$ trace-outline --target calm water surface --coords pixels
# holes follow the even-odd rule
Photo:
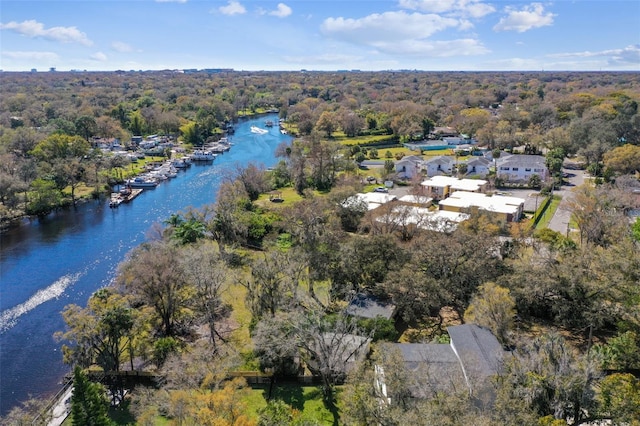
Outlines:
[[[74,303],[83,306],[94,291],[109,284],[126,253],[145,240],[145,236],[153,224],[160,223],[172,214],[190,206],[196,208],[214,202],[221,179],[234,171],[237,166],[253,162],[269,167],[276,163],[274,149],[283,141],[290,141],[290,137],[281,134],[277,126],[265,128],[265,120],[278,121],[278,115],[274,114],[240,122],[230,140],[233,144],[231,150],[219,156],[210,164],[194,164],[176,178],[163,182],[154,189],[146,190],[129,204],[123,204],[116,209],[109,208],[106,201],[92,201],[72,210],[52,215],[42,220],[30,222],[0,235],[0,415],[4,415],[11,407],[31,396],[45,397],[56,391],[60,381],[70,368],[62,363],[61,344],[53,340],[53,334],[65,327],[60,313],[66,304]],[[257,134],[250,131],[252,125],[269,131],[265,134]]]

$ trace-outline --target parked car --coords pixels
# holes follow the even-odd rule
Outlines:
[[[374,189],[374,192],[384,193],[388,193],[389,192],[387,188],[385,187],[378,187]]]

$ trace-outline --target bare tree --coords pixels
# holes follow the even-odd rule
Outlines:
[[[295,259],[291,254],[279,251],[271,251],[255,261],[251,267],[251,279],[243,284],[247,290],[246,303],[254,318],[258,319],[266,315],[273,317],[278,310],[290,308],[299,302],[298,289],[304,276],[304,269],[303,264]]]
[[[158,321],[157,327],[163,336],[173,336],[179,333],[178,326],[188,313],[188,303],[191,296],[191,289],[187,286],[186,276],[177,259],[178,253],[176,248],[162,242],[146,243],[135,249],[121,266],[117,280],[119,285],[143,303],[153,308]]]
[[[187,282],[194,287],[195,292],[191,302],[195,311],[201,315],[208,326],[210,339],[214,352],[217,352],[217,340],[225,342],[219,322],[230,314],[230,306],[223,301],[223,294],[228,289],[230,272],[223,259],[212,244],[206,243],[196,246],[189,246],[181,252],[180,262],[185,273]]]
[[[344,380],[347,374],[368,352],[371,339],[368,335],[363,335],[354,318],[343,314],[338,314],[334,316],[326,316],[323,312],[315,310],[308,310],[303,312],[299,311],[279,314],[272,318],[258,324],[255,340],[256,348],[263,353],[263,359],[276,363],[284,356],[293,357],[297,354],[313,374],[319,376],[322,382],[322,389],[325,402],[332,405],[334,396],[334,386]]]

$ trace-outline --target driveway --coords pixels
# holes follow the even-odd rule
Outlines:
[[[560,195],[562,198],[557,210],[548,225],[548,228],[561,233],[568,235],[570,228],[569,224],[572,212],[570,206],[570,204],[574,196],[573,189],[583,184],[588,174],[583,170],[575,170],[563,169],[563,176],[565,176],[562,187],[558,190],[554,191],[555,195]]]

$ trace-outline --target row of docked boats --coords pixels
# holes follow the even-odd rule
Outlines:
[[[229,150],[231,146],[231,142],[229,141],[227,137],[222,137],[219,141],[206,145],[199,149],[194,150],[189,157],[191,161],[213,161],[218,155],[223,153]]]
[[[177,177],[178,170],[175,166],[174,160],[170,160],[159,164],[155,164],[149,168],[148,168],[146,172],[126,181],[126,185],[135,188],[140,188],[145,189],[155,188],[160,182],[168,179]]]
[[[145,172],[133,178],[126,180],[124,184],[124,188],[119,192],[112,192],[108,206],[113,207],[118,207],[121,203],[130,201],[138,195],[145,189],[152,189],[158,186],[160,182],[177,177],[178,171],[189,168],[193,162],[211,162],[221,153],[229,151],[231,144],[225,136],[220,141],[202,148],[194,150],[191,154],[178,158],[150,165]]]
[[[162,181],[176,177],[179,169],[185,169],[191,165],[191,160],[187,158],[180,158],[153,165],[148,168],[146,172],[135,177],[125,181],[124,186],[119,192],[112,192],[110,197],[109,206],[113,208],[118,207],[119,205],[130,201],[141,193],[145,189],[153,189]]]

